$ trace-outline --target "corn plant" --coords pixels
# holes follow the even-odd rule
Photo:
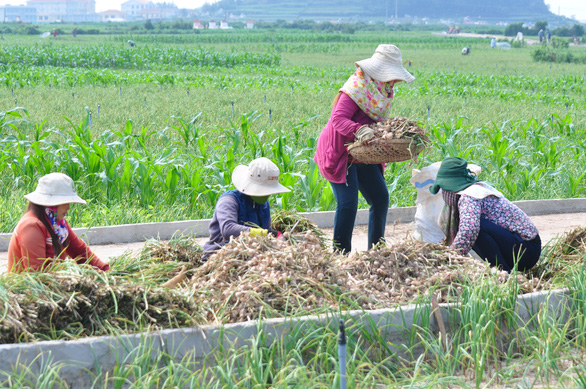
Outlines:
[[[202,114],[201,111],[195,115],[187,122],[181,118],[177,117],[172,117],[167,120],[171,119],[177,121],[180,125],[168,126],[177,132],[180,136],[183,143],[182,146],[187,151],[190,147],[195,148],[197,140],[202,136],[206,136],[204,134],[200,134],[198,127],[197,122]]]
[[[441,123],[436,126],[431,126],[428,130],[433,138],[434,140],[434,146],[439,152],[440,156],[442,159],[448,156],[459,156],[466,158],[470,155],[471,150],[466,148],[462,148],[460,138],[465,136],[465,133],[468,126],[464,124],[465,118],[461,117],[450,123]]]

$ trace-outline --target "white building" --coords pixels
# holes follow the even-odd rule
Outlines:
[[[33,23],[37,23],[36,8],[22,5],[16,6],[7,5],[0,8],[0,22],[14,22]]]
[[[193,23],[193,29],[198,29],[196,30],[203,29],[204,29],[204,26],[202,25],[201,20],[194,20]]]
[[[228,20],[222,20],[220,25],[220,29],[231,29],[234,27],[229,26],[228,22],[226,21]]]
[[[95,12],[95,0],[28,0],[26,6],[36,8],[36,14],[37,22],[55,22],[59,21],[72,22],[92,22],[97,21],[97,15]]]
[[[129,19],[138,19],[142,18],[143,11],[152,8],[156,8],[153,2],[149,0],[129,0],[121,4],[121,11],[128,15]]]
[[[122,22],[127,20],[127,15],[123,12],[119,10],[107,10],[99,13],[98,14],[98,18],[100,22]]]
[[[148,20],[146,19],[153,20],[160,20],[171,19],[177,16],[178,12],[178,8],[173,8],[161,7],[157,3],[155,8],[146,8],[140,11],[139,15],[141,19]]]
[[[246,28],[248,29],[252,29],[254,28],[254,24],[253,20],[248,20],[246,23]]]
[[[150,0],[129,0],[121,4],[121,10],[128,15],[129,20],[158,20],[171,19],[177,17],[179,11],[176,5],[172,2],[154,3]]]
[[[210,20],[208,27],[210,29],[217,29],[219,28],[218,24],[214,20]]]

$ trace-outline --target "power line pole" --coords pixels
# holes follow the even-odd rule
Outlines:
[[[398,0],[395,0],[395,20],[399,19],[398,18]]]

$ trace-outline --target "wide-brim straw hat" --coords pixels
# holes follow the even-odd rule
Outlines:
[[[262,157],[252,161],[249,165],[240,165],[235,168],[232,174],[232,181],[237,190],[247,195],[261,197],[281,193],[286,193],[291,191],[279,183],[279,177],[280,171],[276,164],[267,158]]]
[[[62,173],[50,173],[40,178],[37,185],[36,190],[25,195],[26,199],[35,204],[48,207],[72,203],[86,204],[86,201],[80,198],[77,194],[74,188],[72,179],[68,176]]]
[[[406,70],[403,65],[401,52],[395,45],[389,44],[380,44],[377,48],[372,57],[370,58],[355,62],[356,66],[361,68],[365,73],[376,81],[382,82],[386,82],[394,80],[400,80],[409,83],[415,80],[415,77]]]
[[[430,188],[430,192],[433,194],[437,194],[440,189],[449,192],[458,192],[467,188],[478,181],[476,175],[468,168],[468,164],[466,160],[460,157],[448,157],[443,160],[439,169],[434,183]]]

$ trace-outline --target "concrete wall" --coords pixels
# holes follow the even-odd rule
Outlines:
[[[127,243],[144,241],[151,238],[157,238],[165,240],[169,239],[175,234],[194,234],[199,237],[208,237],[208,227],[210,219],[201,220],[191,220],[172,222],[131,224],[85,228],[74,228],[74,231],[92,245],[98,245],[116,243]],[[572,199],[532,200],[514,202],[530,216],[538,215],[567,213],[586,212],[586,198]],[[387,224],[414,222],[416,207],[397,207],[388,210]],[[333,227],[334,211],[325,211],[323,212],[299,213],[315,222],[321,228]],[[357,225],[368,225],[368,210],[360,209],[355,220]],[[7,251],[12,233],[0,233],[0,251]]]
[[[28,366],[32,374],[38,374],[46,363],[61,364],[60,377],[67,381],[70,388],[90,388],[97,367],[103,372],[110,371],[122,361],[134,358],[133,351],[142,344],[155,357],[159,351],[163,351],[179,362],[188,354],[191,361],[202,363],[206,357],[221,347],[233,350],[248,346],[252,338],[259,335],[260,329],[267,338],[266,342],[281,341],[293,331],[310,331],[318,327],[328,327],[336,331],[340,317],[332,314],[288,319],[271,319],[260,322],[253,321],[222,326],[204,326],[109,337],[89,338],[72,341],[50,341],[31,343],[0,345],[0,371],[12,371],[15,365]],[[429,305],[409,305],[396,308],[367,311],[349,311],[342,314],[347,327],[366,328],[379,332],[399,358],[417,359],[423,349],[407,354],[402,351],[410,348],[409,336],[414,331],[413,324],[429,320],[429,328],[434,334],[438,334],[438,324]],[[520,296],[517,301],[518,326],[528,325],[537,312],[546,307],[549,315],[558,318],[568,309],[569,299],[566,289],[548,292],[540,292]],[[441,313],[448,334],[453,333],[459,325],[457,311],[459,306],[455,304],[440,304]],[[213,365],[213,359],[208,359],[205,366]],[[353,333],[349,329],[347,336],[352,337]]]

